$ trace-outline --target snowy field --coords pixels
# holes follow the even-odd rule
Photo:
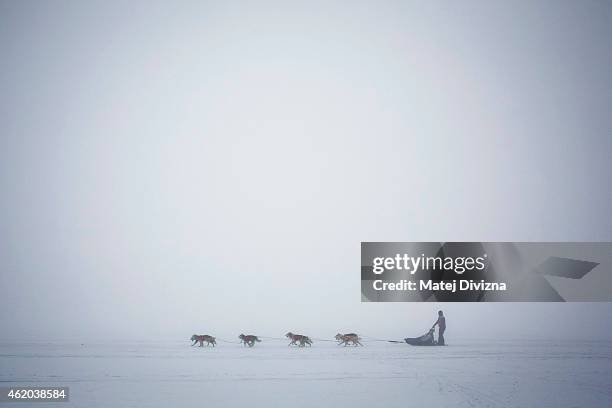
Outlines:
[[[335,343],[315,341],[313,348],[288,348],[286,342],[266,339],[251,349],[234,344],[220,342],[216,348],[191,347],[187,338],[184,342],[131,344],[125,343],[73,344],[35,343],[0,343],[0,386],[34,386],[53,385],[70,387],[70,402],[35,404],[48,407],[257,407],[518,407],[612,407],[612,342],[536,342],[522,341],[489,343],[460,342],[444,347],[421,347],[370,341],[363,347],[339,347]],[[33,405],[26,403],[1,403],[2,407],[21,407]]]

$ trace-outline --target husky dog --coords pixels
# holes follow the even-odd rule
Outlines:
[[[358,335],[354,333],[342,334],[338,333],[335,337],[335,339],[339,341],[338,345],[344,344],[345,348],[349,343],[349,342],[353,343],[353,346],[358,346],[358,345],[362,346],[364,345],[360,342],[361,338]]]
[[[296,345],[300,347],[304,347],[307,343],[310,347],[312,345],[312,341],[309,337],[304,335],[294,334],[290,332],[288,332],[285,336],[291,340],[291,342],[287,345]]]
[[[248,345],[249,347],[253,347],[256,341],[257,342],[261,342],[261,341],[257,336],[253,335],[248,335],[240,334],[239,337],[244,346]]]
[[[212,345],[214,347],[216,344],[216,338],[209,335],[198,335],[194,334],[193,336],[192,334],[191,341],[193,341],[192,347],[193,346],[199,342],[199,347],[203,347],[203,343],[206,342],[208,346]]]

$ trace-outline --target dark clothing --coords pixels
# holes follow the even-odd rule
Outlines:
[[[445,345],[444,333],[445,331],[445,326],[439,325],[438,341],[438,345]]]
[[[438,338],[438,345],[445,345],[444,334],[446,327],[445,317],[443,315],[439,315],[438,319],[434,325],[438,325],[439,329]]]

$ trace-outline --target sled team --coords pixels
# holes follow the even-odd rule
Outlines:
[[[441,346],[445,345],[444,335],[446,328],[446,319],[442,310],[440,310],[436,321],[428,333],[422,336],[414,338],[405,338],[404,342],[411,345],[418,346],[432,346],[434,345]],[[290,340],[288,346],[295,346],[299,347],[312,346],[312,341],[308,336],[289,332],[284,336]],[[354,333],[348,333],[344,334],[338,333],[335,338],[339,345],[347,346],[352,344],[354,346],[363,346],[358,335]],[[208,335],[197,335],[195,334],[191,336],[192,346],[198,343],[201,348],[206,341],[207,346],[216,346],[216,341],[215,337]],[[258,336],[241,334],[238,336],[240,343],[246,346],[253,347],[256,342],[261,342]],[[438,326],[438,342],[434,340],[435,326]],[[399,341],[389,340],[379,340],[382,341],[388,341],[392,343],[404,343]]]
[[[355,333],[342,334],[338,333],[334,338],[338,341],[338,345],[344,345],[345,347],[350,344],[354,346],[364,346],[360,341],[362,339]],[[290,341],[288,345],[290,346],[294,345],[299,347],[312,346],[312,341],[308,336],[289,332],[285,335]],[[192,346],[193,346],[199,343],[199,347],[203,347],[204,343],[208,346],[216,347],[216,338],[209,335],[197,335],[195,334],[191,336]],[[246,346],[253,347],[256,342],[261,342],[258,336],[241,334],[237,337],[240,339],[240,344]]]

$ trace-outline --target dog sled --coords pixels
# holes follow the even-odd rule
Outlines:
[[[434,340],[434,329],[432,328],[425,334],[419,337],[413,338],[405,338],[404,341],[408,344],[414,346],[436,346],[440,345]]]

